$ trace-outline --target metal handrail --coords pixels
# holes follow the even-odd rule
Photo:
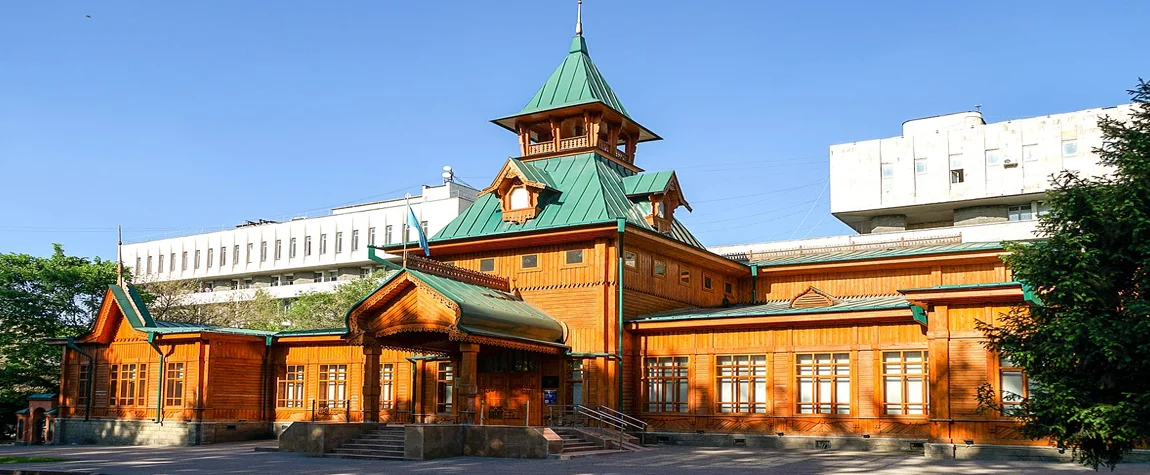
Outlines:
[[[601,432],[605,430],[618,431],[618,445],[622,449],[626,436],[626,432],[627,422],[617,417],[580,405],[554,405],[549,407],[548,414],[549,424],[553,424],[555,420],[554,409],[559,408],[561,417],[568,412],[566,408],[571,408],[570,414],[586,418],[598,422],[598,428]]]
[[[601,405],[597,407],[599,411],[616,417],[620,419],[625,423],[633,427],[642,432],[646,431],[648,423],[639,419],[612,408]]]

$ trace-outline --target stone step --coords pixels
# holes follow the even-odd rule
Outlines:
[[[403,458],[404,452],[402,449],[398,450],[374,449],[346,448],[339,448],[332,452],[336,454],[357,455],[387,456]]]
[[[368,455],[352,454],[330,453],[323,456],[326,458],[351,459],[374,460],[404,460],[403,456],[384,456]]]
[[[374,435],[376,436],[368,435],[364,435],[356,438],[358,439],[369,440],[392,441],[402,441],[406,439],[402,436],[386,436]]]
[[[614,450],[597,450],[593,451],[586,451],[571,453],[565,453],[559,454],[556,458],[563,460],[569,460],[575,458],[594,456],[618,454],[627,452],[628,451]]]
[[[378,443],[368,442],[352,441],[342,445],[341,448],[367,448],[390,449],[402,450],[404,447],[404,443]]]
[[[561,453],[573,453],[604,450],[602,446],[588,444],[590,445],[574,447],[563,446],[564,447]]]

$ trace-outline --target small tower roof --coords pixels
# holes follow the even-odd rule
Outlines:
[[[523,115],[593,102],[600,102],[626,117],[630,118],[626,110],[606,81],[589,56],[586,40],[583,36],[574,36],[568,55],[526,105],[517,115]]]

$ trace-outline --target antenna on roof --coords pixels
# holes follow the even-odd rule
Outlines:
[[[582,32],[581,13],[582,0],[578,0],[577,5],[577,17],[576,32],[576,36],[582,36]]]
[[[118,224],[117,262],[117,272],[116,281],[117,285],[122,287],[124,285],[124,281],[123,277],[124,269],[122,255],[122,226]]]
[[[975,106],[976,112],[979,112],[980,114],[981,110],[982,104],[976,104]]]

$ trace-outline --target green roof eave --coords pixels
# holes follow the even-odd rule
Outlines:
[[[633,322],[656,322],[690,320],[703,320],[747,317],[800,315],[836,313],[848,313],[868,311],[911,309],[913,318],[913,305],[900,296],[880,296],[872,297],[843,298],[840,302],[830,306],[810,308],[789,308],[790,300],[784,300],[726,308],[698,309],[689,309],[685,311],[675,311],[644,315],[628,321]]]
[[[1022,286],[1021,282],[1015,281],[1007,281],[1003,282],[996,282],[972,284],[960,284],[944,285],[918,288],[904,289],[900,289],[897,291],[901,293],[918,292],[943,291],[954,290],[972,290],[998,288],[1014,287],[1018,287]]]
[[[1002,244],[995,242],[976,242],[972,243],[963,243],[936,245],[857,250],[851,251],[840,251],[781,256],[752,260],[750,264],[763,268],[790,265],[871,260],[876,259],[944,254],[979,251],[1003,250]]]
[[[529,115],[575,108],[578,106],[584,106],[590,104],[598,103],[623,117],[641,130],[639,143],[662,140],[662,137],[634,119],[604,103],[596,99],[590,99],[581,101],[569,103],[561,107],[546,109],[542,109],[517,113],[497,118],[489,121],[511,132],[517,132],[515,129],[515,119]]]

